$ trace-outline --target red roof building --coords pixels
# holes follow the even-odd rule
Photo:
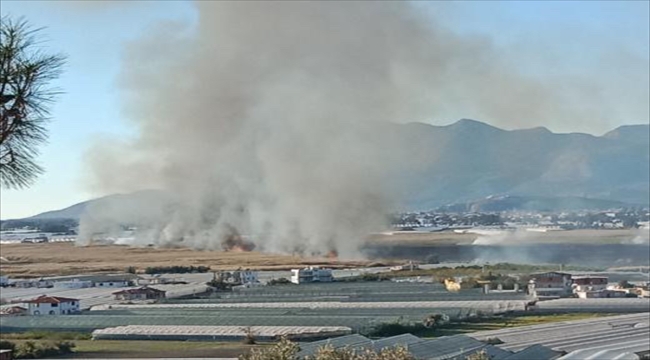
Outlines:
[[[165,298],[166,292],[161,290],[144,286],[139,288],[133,289],[127,289],[115,292],[113,294],[117,300],[143,300],[158,299]]]
[[[71,314],[80,312],[80,300],[78,299],[43,295],[34,299],[24,302],[28,304],[28,313],[31,315],[60,315]]]

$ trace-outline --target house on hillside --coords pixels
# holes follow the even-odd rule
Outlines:
[[[127,289],[112,293],[114,294],[116,300],[130,301],[135,300],[150,300],[161,299],[166,297],[166,293],[167,292],[146,286],[134,289]]]
[[[25,302],[28,306],[27,311],[29,315],[55,315],[74,314],[80,312],[80,303],[79,299],[68,298],[53,296],[42,295],[42,296],[36,298]]]

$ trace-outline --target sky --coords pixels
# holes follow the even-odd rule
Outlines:
[[[64,74],[54,84],[64,92],[52,108],[49,143],[41,148],[40,162],[46,171],[31,188],[19,190],[0,189],[0,219],[22,218],[45,211],[63,208],[99,195],[90,192],[84,174],[84,157],[88,148],[98,139],[116,137],[134,137],[136,131],[123,116],[117,79],[120,73],[121,57],[126,42],[137,39],[162,22],[168,21],[195,24],[198,16],[191,2],[159,1],[140,2],[66,1],[20,1],[2,0],[1,13],[17,17],[23,16],[34,26],[45,27],[42,33],[46,38],[44,45],[47,51],[66,53],[68,60]],[[517,71],[542,79],[563,79],[571,77],[589,79],[606,95],[619,100],[622,116],[596,126],[587,122],[538,124],[556,132],[583,132],[600,135],[620,125],[647,123],[650,49],[649,1],[479,1],[449,2],[439,1],[429,3],[419,2],[414,5],[432,13],[432,21],[439,21],[456,33],[474,35],[489,39],[504,57],[516,58]],[[455,122],[458,118],[433,118],[417,120],[443,125]],[[477,119],[491,123],[492,119]],[[472,117],[470,113],[460,117]]]

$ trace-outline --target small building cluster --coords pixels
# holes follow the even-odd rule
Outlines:
[[[571,274],[560,272],[547,272],[545,273],[533,274],[528,286],[528,293],[534,297],[543,298],[550,298],[574,296],[581,298],[614,298],[632,296],[642,296],[642,287],[637,291],[637,287],[630,289],[623,289],[616,286],[608,285],[609,281],[608,277],[604,276],[583,275],[575,276]]]
[[[236,270],[234,271],[219,271],[214,273],[214,281],[222,282],[228,284],[235,286],[240,285],[253,284],[258,283],[258,273],[254,271],[248,270]]]
[[[290,281],[295,284],[309,283],[324,282],[333,282],[332,270],[323,268],[310,266],[306,268],[300,269],[292,269]]]
[[[72,289],[77,289],[94,287],[107,288],[116,288],[132,286],[135,281],[127,276],[95,275],[83,276],[72,278],[68,277],[60,278],[17,279],[10,279],[4,276],[0,279],[0,286],[6,287],[9,286],[19,288],[49,288]]]

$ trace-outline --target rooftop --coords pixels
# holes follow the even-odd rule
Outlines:
[[[46,303],[54,304],[73,302],[77,302],[80,300],[78,299],[68,298],[53,296],[42,295],[34,299],[25,302],[27,303],[31,303],[35,304]]]

